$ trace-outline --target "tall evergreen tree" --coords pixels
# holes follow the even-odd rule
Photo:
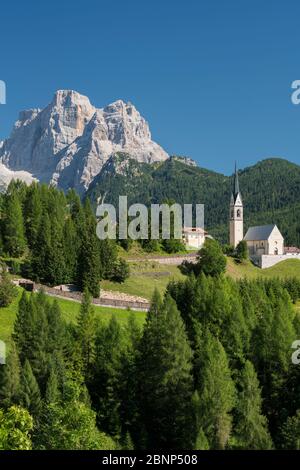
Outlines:
[[[95,409],[97,410],[97,421],[101,429],[117,439],[121,438],[120,403],[121,405],[120,390],[121,364],[121,360],[124,350],[122,342],[122,335],[120,326],[114,315],[107,326],[102,326],[98,329],[96,339],[96,352],[93,379],[90,383],[89,389]]]
[[[139,384],[138,390],[141,421],[146,433],[146,449],[161,448],[171,448],[178,449],[191,448],[194,440],[194,428],[192,418],[192,397],[193,389],[191,369],[192,352],[187,337],[184,325],[175,303],[170,297],[166,297],[163,307],[160,309],[160,301],[156,293],[155,306],[150,309],[147,319],[140,347],[139,366],[138,374]]]
[[[40,193],[40,187],[34,182],[28,189],[27,194],[24,205],[24,216],[26,235],[28,242],[29,247],[32,249],[36,247],[41,220],[43,209]]]
[[[20,392],[20,399],[22,406],[26,408],[34,417],[38,417],[41,410],[41,396],[39,387],[35,377],[32,371],[32,369],[28,360],[25,360],[21,375]]]
[[[293,416],[288,418],[284,424],[281,429],[281,433],[280,448],[287,450],[300,450],[300,410]]]
[[[228,442],[231,433],[232,421],[231,412],[235,404],[235,389],[230,370],[227,355],[220,341],[216,338],[206,329],[203,332],[198,326],[197,330],[195,358],[195,368],[196,385],[200,398],[198,414],[198,419],[208,440],[210,449],[224,449]]]
[[[100,271],[101,273],[99,250],[99,241],[96,234],[96,222],[95,217],[87,200],[85,204],[84,211],[85,215],[84,220],[84,226],[82,229],[82,235],[78,271],[78,284],[82,290],[87,289],[93,297],[99,297],[100,291]]]
[[[24,223],[22,209],[20,200],[18,195],[15,190],[10,193],[6,195],[4,208],[3,219],[3,232],[4,246],[5,250],[9,255],[13,257],[17,257],[21,256],[24,252],[26,247],[26,242],[24,232]]]
[[[85,376],[89,376],[90,367],[94,359],[95,349],[95,336],[96,324],[95,319],[94,310],[91,304],[91,297],[88,290],[85,290],[83,294],[78,321],[78,340],[80,344],[81,348],[83,364],[83,372]]]
[[[236,418],[237,424],[235,430],[237,441],[237,445],[239,448],[251,450],[266,449],[272,448],[272,441],[268,431],[267,420],[262,414],[261,408],[262,404],[261,394],[258,379],[251,361],[246,361],[244,368],[241,373],[240,382],[239,384],[240,388],[237,401],[236,414]]]
[[[8,355],[6,360],[6,364],[0,367],[0,406],[7,408],[18,403],[19,396],[20,390],[20,364],[18,354],[13,340],[10,345],[10,351]]]

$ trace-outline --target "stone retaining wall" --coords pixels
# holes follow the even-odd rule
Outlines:
[[[127,300],[103,298],[94,298],[92,301],[93,304],[101,306],[115,307],[115,308],[136,310],[141,311],[148,311],[150,307],[150,303],[148,302],[129,301]],[[82,294],[78,292],[68,292],[60,290],[39,284],[35,284],[35,290],[38,290],[42,289],[46,293],[52,296],[64,298],[76,301],[81,302],[82,298]]]
[[[251,260],[258,266],[262,269],[265,269],[273,266],[282,261],[293,259],[297,259],[300,260],[300,254],[285,254],[283,255],[269,255],[251,256]]]

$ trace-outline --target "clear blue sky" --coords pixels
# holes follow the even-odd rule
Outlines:
[[[38,1],[2,1],[0,11],[1,18],[0,37],[0,78],[7,83],[7,104],[0,107],[0,138],[7,137],[20,109],[43,107],[50,101],[55,90],[65,88],[74,89],[89,96],[92,103],[99,107],[120,98],[131,101],[149,122],[153,137],[170,153],[191,156],[202,166],[231,174],[235,158],[241,168],[268,156],[280,156],[300,164],[300,107],[291,104],[291,82],[300,78],[300,1],[254,0],[183,0],[134,0]]]

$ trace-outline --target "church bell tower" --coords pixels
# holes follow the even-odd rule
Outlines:
[[[243,206],[242,199],[239,187],[238,172],[235,164],[235,172],[233,182],[233,186],[230,204],[229,224],[230,226],[230,244],[236,247],[241,240],[243,240]]]

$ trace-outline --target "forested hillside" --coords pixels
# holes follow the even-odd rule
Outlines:
[[[171,199],[181,204],[188,203],[205,203],[205,212],[206,228],[222,242],[226,242],[228,235],[228,208],[230,197],[232,179],[224,175],[186,164],[172,158],[162,163],[150,165],[137,163],[124,154],[119,154],[108,161],[100,174],[91,185],[87,194],[95,206],[98,196],[105,196],[105,201],[117,205],[119,195],[127,195],[129,204],[136,202],[144,203],[148,205],[152,203],[160,203],[167,199]],[[239,172],[240,185],[244,206],[245,230],[250,225],[276,223],[279,227],[283,234],[287,245],[300,245],[300,166],[281,159],[268,159],[260,162]]]
[[[114,316],[108,324],[97,319],[86,292],[76,323],[66,324],[62,317],[58,302],[50,302],[43,293],[27,295],[24,291],[20,301],[6,367],[0,367],[0,449],[145,449],[149,450],[158,449],[299,449],[300,396],[299,391],[299,366],[291,362],[291,345],[299,336],[300,318],[292,304],[285,284],[278,280],[233,281],[223,276],[210,277],[202,273],[196,278],[192,276],[169,285],[164,300],[156,291],[143,329],[138,325],[133,312],[126,327],[122,327]]]
[[[20,274],[36,281],[53,286],[61,284],[74,283],[82,289],[87,289],[93,297],[99,297],[100,279],[107,279],[122,280],[127,272],[127,266],[125,261],[118,258],[115,240],[99,240],[96,233],[96,219],[88,200],[83,205],[74,190],[69,191],[67,195],[57,189],[34,183],[29,187],[20,182],[11,182],[6,193],[0,196],[0,256],[10,264],[11,270],[14,274]]]

